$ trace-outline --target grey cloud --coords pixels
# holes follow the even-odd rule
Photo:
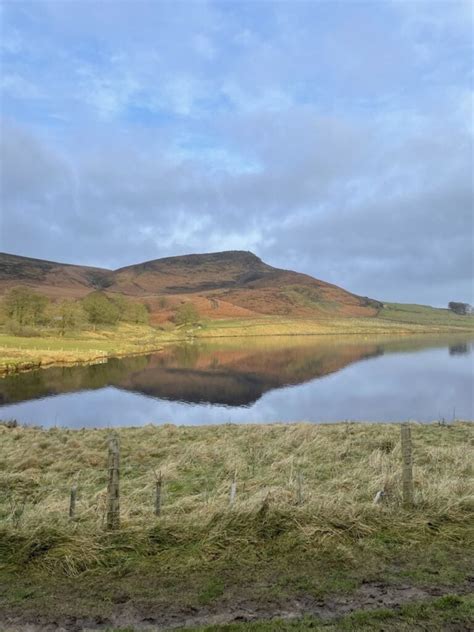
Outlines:
[[[28,95],[20,103],[18,116],[2,123],[1,248],[19,254],[113,267],[172,254],[232,248],[251,249],[274,265],[297,269],[376,298],[445,304],[449,299],[469,300],[472,272],[472,136],[467,124],[469,87],[463,59],[467,44],[463,2],[449,8],[431,7],[427,17],[421,3],[382,3],[392,11],[380,16],[372,3],[361,3],[356,26],[346,3],[331,3],[331,11],[321,11],[321,3],[273,4],[271,12],[257,3],[247,4],[239,14],[239,3],[158,3],[145,3],[138,13],[130,2],[119,12],[119,3],[91,3],[86,14],[79,3],[46,2],[29,7],[30,23],[44,25],[28,43],[26,58],[12,69],[21,81],[48,86],[48,100],[27,116]],[[393,16],[393,28],[385,22]]]
[[[4,126],[6,178],[2,189],[3,215],[3,249],[51,258],[51,239],[55,237],[54,256],[66,261],[112,266],[184,252],[226,248],[253,248],[272,263],[305,271],[363,294],[384,298],[442,304],[458,293],[466,299],[472,268],[472,184],[467,174],[469,144],[453,132],[422,143],[417,135],[394,140],[358,121],[328,119],[306,109],[289,111],[258,136],[258,118],[241,119],[234,148],[245,155],[247,149],[257,156],[262,168],[246,174],[223,170],[209,172],[198,158],[176,161],[169,143],[141,153],[135,142],[128,146],[119,140],[83,153],[72,171],[67,157],[56,153],[32,134],[10,126]]]

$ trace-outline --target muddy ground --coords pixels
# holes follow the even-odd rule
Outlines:
[[[87,632],[125,628],[129,630],[161,632],[186,628],[192,629],[196,627],[262,621],[270,621],[274,619],[295,620],[310,615],[324,622],[334,621],[356,611],[369,611],[384,608],[396,609],[406,604],[426,602],[434,598],[449,595],[474,595],[474,575],[465,583],[456,587],[434,587],[424,588],[408,585],[389,586],[381,582],[369,582],[364,584],[353,594],[349,596],[340,595],[319,599],[306,596],[283,603],[257,603],[246,601],[183,609],[170,606],[166,611],[149,609],[145,612],[140,612],[140,604],[127,602],[116,604],[116,612],[112,617],[104,618],[99,617],[74,619],[74,617],[51,619],[29,617],[25,619],[20,613],[13,616],[0,613],[1,632]],[[472,632],[474,625],[474,619],[472,625],[455,623],[445,629],[451,632]]]

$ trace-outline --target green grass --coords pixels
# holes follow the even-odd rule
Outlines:
[[[73,617],[112,617],[125,603],[147,618],[216,608],[224,611],[233,604],[251,604],[264,613],[288,607],[297,600],[324,600],[330,595],[355,595],[363,582],[381,582],[387,586],[411,585],[457,593],[473,570],[468,552],[474,542],[473,424],[460,422],[450,425],[412,425],[415,467],[415,509],[406,511],[401,504],[399,426],[392,424],[277,425],[197,427],[153,426],[117,430],[121,441],[121,529],[117,532],[104,532],[107,430],[79,430],[0,427],[0,616],[40,616],[45,622]],[[162,517],[153,516],[155,473],[160,469],[164,477]],[[75,522],[68,519],[69,489],[76,480],[80,491]],[[346,619],[360,629],[377,629],[364,612]],[[416,609],[386,620],[394,631],[398,622],[426,616]],[[444,609],[425,612],[428,622],[441,626]],[[229,507],[229,489],[235,471],[237,475],[237,500]],[[387,494],[383,505],[373,506],[374,494],[383,487]],[[446,606],[462,609],[461,604],[446,602]],[[302,503],[298,503],[300,479]]]
[[[448,327],[454,330],[459,329],[474,329],[474,315],[468,315],[464,316],[458,315],[448,309],[434,308],[428,306],[393,303],[386,303],[379,314],[378,319],[400,323],[413,324],[430,327]]]
[[[312,319],[306,318],[290,318],[283,316],[270,316],[258,318],[238,319],[225,319],[205,322],[203,328],[194,332],[197,337],[233,337],[271,335],[277,336],[286,335],[343,335],[347,334],[366,335],[388,335],[426,333],[474,333],[474,316],[459,316],[448,310],[419,306],[388,304],[374,318],[344,318],[331,316]]]

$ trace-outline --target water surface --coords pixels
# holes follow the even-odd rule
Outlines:
[[[0,418],[47,426],[90,427],[171,423],[190,424],[291,421],[331,422],[341,420],[396,421],[411,419],[422,421],[462,419],[473,419],[473,340],[458,336],[383,338],[316,336],[245,339],[233,339],[212,343],[199,343],[166,348],[162,353],[113,360],[96,365],[42,369],[0,379]]]

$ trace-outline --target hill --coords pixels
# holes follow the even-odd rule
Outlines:
[[[3,253],[0,257],[0,295],[14,285],[26,285],[54,298],[79,298],[99,288],[110,294],[119,293],[149,303],[154,323],[168,318],[175,306],[187,300],[192,301],[202,315],[213,318],[250,317],[257,315],[278,315],[303,317],[320,316],[375,316],[383,305],[377,301],[356,295],[339,287],[298,272],[275,268],[265,263],[253,253],[241,251],[230,251],[206,254],[196,254],[158,259],[114,270],[52,262]]]

